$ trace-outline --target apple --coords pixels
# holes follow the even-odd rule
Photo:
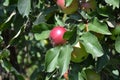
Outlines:
[[[97,4],[95,0],[88,0],[88,2],[86,2],[83,0],[83,2],[81,4],[81,9],[86,12],[89,13],[92,11],[95,11],[96,10],[96,6]]]
[[[56,3],[61,9],[62,9],[63,13],[67,14],[71,14],[77,11],[78,10],[78,6],[79,4],[78,0],[73,0],[71,4],[69,4],[71,5],[66,7],[65,0],[57,0]]]
[[[91,69],[86,69],[85,71],[87,80],[101,80],[101,79],[100,75],[93,70]]]
[[[88,54],[85,49],[83,45],[78,42],[73,48],[73,51],[71,55],[71,61],[77,63],[79,63],[85,60],[88,56]]]
[[[53,44],[53,46],[65,44],[66,42],[67,41],[63,38],[64,34],[67,30],[62,26],[57,26],[53,28],[50,32],[49,39],[50,39],[52,44]]]

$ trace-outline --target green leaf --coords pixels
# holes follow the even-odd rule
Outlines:
[[[18,0],[18,5],[17,3],[18,10],[21,15],[23,15],[23,18],[25,16],[29,17],[28,16],[30,12],[31,6],[31,0]]]
[[[46,19],[45,21],[45,15],[42,13],[40,13],[37,17],[37,18],[34,23],[34,25],[39,25],[37,24],[45,23]]]
[[[120,53],[120,36],[118,36],[115,42],[115,48],[118,53]]]
[[[120,33],[120,25],[117,25],[113,31],[112,30],[112,34],[117,35],[119,35]]]
[[[1,64],[4,69],[8,72],[12,72],[12,74],[14,74],[17,78],[17,80],[25,80],[23,76],[19,73],[17,71],[12,65],[9,61],[4,59],[5,60],[1,61]]]
[[[66,7],[70,6],[73,0],[65,0],[66,6]]]
[[[63,23],[62,19],[61,21],[59,16],[55,16],[55,19],[57,23],[55,24],[58,25],[64,26],[66,24],[64,23]]]
[[[56,47],[54,48],[53,48],[47,51],[45,58],[45,64],[46,70],[47,72],[51,72],[57,67],[58,61],[58,57],[60,53],[60,47]]]
[[[84,80],[83,75],[85,75],[79,72],[78,75],[78,80]]]
[[[0,36],[0,43],[3,42],[3,38],[4,37]]]
[[[118,8],[120,7],[119,4],[120,4],[120,0],[105,0],[106,4],[107,2],[108,4],[113,6],[113,9]]]
[[[5,6],[8,6],[9,4],[9,0],[4,0],[6,1],[2,4]]]
[[[96,36],[95,36],[89,32],[88,32],[84,34],[83,34],[80,39],[82,43],[85,47],[86,51],[91,54],[92,54],[93,58],[100,57],[104,54],[103,51],[102,47],[98,40]]]
[[[102,22],[101,22],[96,18],[94,18],[94,20],[88,24],[88,28],[91,32],[92,31],[103,34],[107,35],[111,35],[111,33],[108,28],[106,24]]]
[[[43,32],[39,34],[40,33],[35,33],[35,39],[38,40],[43,40],[48,38],[49,36],[50,31],[48,29],[47,31],[43,31]]]
[[[71,57],[71,53],[73,50],[71,46],[69,45],[64,45],[66,46],[62,46],[60,52],[59,59],[59,63],[58,63],[60,71],[60,74],[63,75],[68,69],[70,62]]]
[[[97,70],[98,72],[102,70],[108,63],[110,59],[108,55],[106,54],[105,53],[102,57],[98,58],[97,64],[96,68],[97,66]]]
[[[119,76],[120,72],[119,74],[119,70],[113,70],[112,73],[117,76]]]
[[[1,52],[0,53],[0,59],[5,58],[7,58],[10,54],[9,50],[5,49]]]

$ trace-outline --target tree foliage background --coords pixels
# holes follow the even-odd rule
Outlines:
[[[96,0],[96,5],[94,9],[85,9],[85,10],[81,8],[82,0],[78,0],[79,2],[79,9],[75,13],[71,14],[65,15],[62,11],[56,4],[54,0],[0,0],[0,79],[7,80],[44,80],[65,80],[63,74],[69,69],[69,76],[70,80],[86,80],[84,72],[84,68],[90,68],[99,73],[101,77],[101,80],[120,80],[119,71],[120,73],[120,0]],[[68,31],[64,36],[65,39],[68,40],[68,43],[62,46],[53,47],[48,39],[50,30],[56,25],[61,25],[66,27]],[[80,63],[75,63],[70,61],[71,55],[72,49],[73,51],[73,46],[76,41],[80,41],[84,46],[89,55],[86,60]],[[67,5],[73,0],[65,0]]]

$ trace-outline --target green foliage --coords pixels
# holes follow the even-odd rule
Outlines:
[[[30,12],[31,6],[31,0],[26,0],[28,1],[24,0],[18,0],[18,9],[21,15],[23,15],[23,18],[25,15],[27,18]]]
[[[69,78],[69,80],[86,80],[87,76],[85,72],[86,69],[90,69],[100,74],[101,80],[120,80],[120,67],[119,69],[120,63],[120,7],[120,0],[96,0],[92,3],[93,0],[78,0],[79,8],[75,8],[78,10],[76,12],[69,14],[64,14],[64,10],[60,9],[56,4],[56,0],[0,0],[0,77],[3,80],[41,80],[65,80],[65,78]],[[51,44],[51,40],[49,38],[49,34],[51,29],[56,26],[64,26],[67,31],[64,35],[64,38],[68,41],[62,45],[55,46]],[[74,48],[73,48],[78,41],[84,46],[86,51],[89,55],[86,59],[79,63],[71,62],[71,54]],[[70,6],[73,0],[65,0],[65,6],[69,8],[75,10]],[[90,3],[83,7],[80,6],[86,2]],[[68,72],[67,76],[65,77],[64,73]],[[72,6],[76,5],[75,2]],[[69,12],[69,9],[66,11]]]
[[[91,54],[92,54],[93,58],[101,57],[104,53],[103,52],[102,46],[100,44],[96,36],[95,36],[88,32],[88,33],[83,34],[85,35],[81,35],[83,36],[79,39],[82,40],[82,43],[85,47],[87,52]]]

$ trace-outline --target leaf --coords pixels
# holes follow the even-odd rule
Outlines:
[[[106,54],[105,53],[102,57],[98,58],[97,65],[97,70],[98,72],[102,70],[108,63],[110,59],[108,55]]]
[[[4,6],[8,6],[9,4],[9,0],[5,0],[3,4]]]
[[[77,28],[75,28],[71,31],[70,31],[65,32],[64,36],[62,37],[70,42],[68,43],[72,43],[71,44],[75,42],[76,41],[77,33]]]
[[[47,31],[43,31],[43,32],[39,34],[40,33],[35,33],[35,39],[38,40],[43,40],[48,38],[49,36],[50,31],[48,29]]]
[[[0,60],[3,58],[7,58],[10,54],[9,50],[5,49],[1,52],[0,53]]]
[[[57,25],[65,26],[64,25],[66,24],[62,22],[63,21],[59,19],[59,16],[55,16],[55,18]]]
[[[78,75],[78,80],[84,80],[83,75],[85,75],[79,72]]]
[[[118,53],[120,53],[120,36],[118,36],[115,42],[115,48]]]
[[[113,6],[113,9],[118,8],[120,7],[119,4],[120,4],[120,0],[105,0],[106,4],[107,2],[108,4]]]
[[[113,70],[112,73],[117,76],[119,76],[120,72],[119,74],[119,70]]]
[[[64,45],[66,46],[62,46],[60,52],[59,59],[59,63],[58,63],[60,71],[61,76],[67,71],[69,66],[71,57],[71,53],[73,50],[71,46],[69,45]]]
[[[4,59],[1,63],[2,67],[8,72],[12,72],[15,76],[16,74],[17,80],[25,80],[23,76],[18,72],[17,71],[12,65],[9,61]]]
[[[31,0],[18,0],[18,2],[17,7],[20,14],[24,16],[22,17],[26,16],[27,18],[30,12],[31,6]]]
[[[94,18],[94,20],[90,23],[88,24],[88,28],[91,32],[92,31],[103,34],[107,35],[111,35],[111,33],[108,29],[107,25],[105,23],[101,22],[98,22],[100,21],[96,18]]]
[[[117,35],[119,35],[120,33],[120,25],[117,25],[113,31],[112,30],[112,34]]]
[[[65,0],[66,6],[66,7],[70,6],[73,0]]]
[[[60,47],[56,47],[54,48],[53,48],[47,51],[47,52],[45,56],[45,65],[47,72],[51,72],[57,67],[58,61],[58,57],[60,53]]]
[[[45,22],[46,20],[45,19],[45,15],[42,13],[40,13],[37,17],[37,18],[34,23],[34,25],[37,25]]]
[[[104,54],[103,51],[103,50],[96,36],[95,36],[89,32],[88,32],[84,34],[83,34],[80,39],[82,44],[83,44],[85,48],[88,53],[92,54],[93,58],[100,57]]]

